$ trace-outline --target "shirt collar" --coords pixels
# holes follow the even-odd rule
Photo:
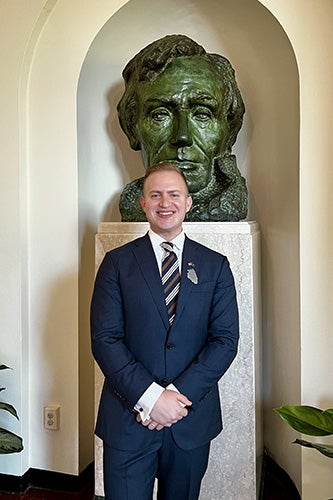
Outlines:
[[[178,235],[172,240],[171,241],[176,247],[182,253],[185,240],[185,234],[183,230],[182,230],[180,234]],[[166,240],[154,232],[150,229],[149,229],[148,233],[153,247],[159,246],[162,242],[166,241]]]

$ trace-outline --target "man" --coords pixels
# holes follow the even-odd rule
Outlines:
[[[188,37],[181,35],[169,35],[148,45],[133,58],[124,69],[125,91],[118,105],[118,111],[120,123],[130,142],[132,149],[141,150],[144,167],[161,162],[170,162],[176,164],[184,172],[193,201],[193,207],[185,219],[191,221],[237,221],[246,217],[247,211],[247,191],[245,181],[237,168],[235,156],[230,153],[241,126],[244,112],[244,105],[235,78],[234,71],[227,59],[215,54],[209,54],[199,45]],[[145,220],[145,214],[141,209],[138,201],[142,191],[142,177],[128,184],[121,195],[119,207],[123,221],[136,221]]]
[[[96,427],[96,434],[104,441],[104,484],[106,500],[151,500],[155,476],[158,478],[158,500],[198,500],[200,484],[207,466],[210,442],[222,429],[218,382],[236,356],[239,332],[237,303],[233,277],[226,257],[186,237],[182,228],[182,223],[192,204],[184,176],[177,166],[167,163],[155,165],[147,169],[140,203],[150,224],[149,232],[144,236],[107,253],[97,273],[91,308],[92,351],[105,377]]]

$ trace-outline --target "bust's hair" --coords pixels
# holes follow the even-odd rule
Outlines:
[[[178,173],[183,179],[185,183],[188,192],[188,186],[186,178],[182,170],[176,165],[172,163],[168,162],[162,162],[150,166],[146,169],[145,174],[143,180],[143,190],[147,178],[152,174],[157,172],[161,172],[170,171]]]
[[[136,90],[140,82],[154,81],[157,76],[162,73],[174,58],[199,56],[206,60],[221,79],[225,91],[223,103],[223,108],[229,127],[229,137],[226,143],[229,152],[236,140],[237,135],[241,127],[245,108],[235,77],[235,73],[229,61],[221,55],[207,53],[203,47],[185,35],[168,35],[153,42],[144,48],[129,61],[122,73],[125,83],[125,90],[117,106],[120,125],[128,138],[132,149],[139,150],[140,144],[136,134],[137,96]]]

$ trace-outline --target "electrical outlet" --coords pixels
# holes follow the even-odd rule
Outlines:
[[[54,430],[59,430],[60,426],[60,406],[58,405],[49,405],[44,407],[44,427],[45,429]]]

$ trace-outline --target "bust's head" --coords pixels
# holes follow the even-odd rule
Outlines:
[[[118,105],[118,111],[120,123],[129,140],[131,147],[135,150],[141,150],[144,167],[163,162],[171,162],[179,167],[184,173],[191,193],[199,192],[207,186],[212,176],[213,160],[226,152],[230,152],[242,124],[244,105],[235,78],[234,71],[229,61],[222,56],[207,53],[204,48],[186,36],[180,35],[170,35],[152,43],[139,52],[127,65],[123,72],[125,83],[125,91]]]

